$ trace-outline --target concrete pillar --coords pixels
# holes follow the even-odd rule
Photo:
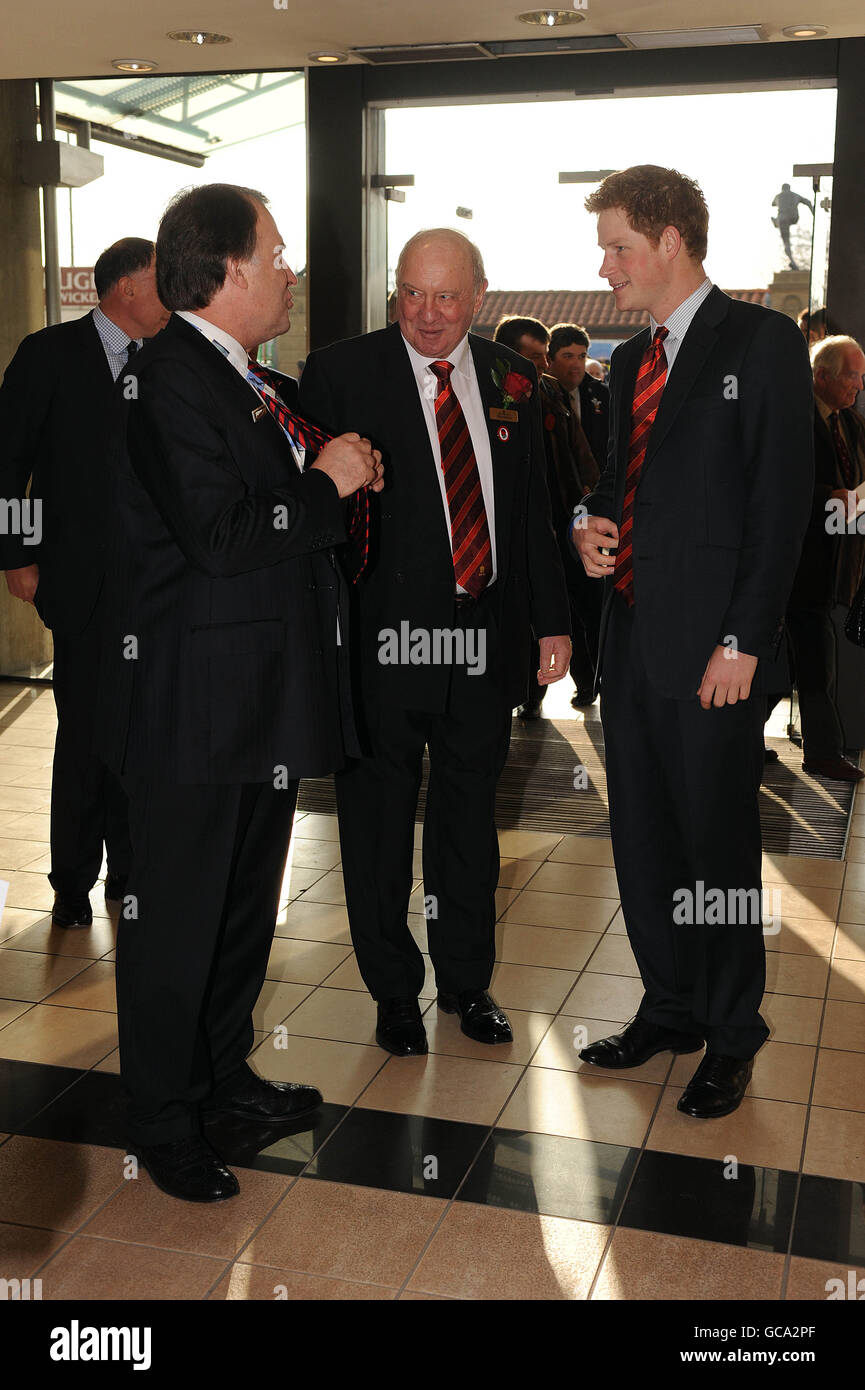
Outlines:
[[[0,81],[0,306],[0,370],[4,371],[22,338],[44,325],[44,290],[38,189],[21,183],[19,173],[19,142],[36,138],[36,105],[35,84],[28,80]],[[32,607],[10,597],[4,578],[0,580],[0,674],[38,674],[52,658],[51,639]]]

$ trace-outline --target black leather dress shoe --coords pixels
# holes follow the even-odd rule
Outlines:
[[[264,1079],[251,1071],[228,1093],[215,1093],[202,1108],[204,1114],[211,1115],[218,1113],[237,1115],[249,1119],[269,1122],[296,1119],[309,1114],[322,1104],[323,1098],[318,1089],[312,1086],[293,1082],[276,1082]]]
[[[104,894],[106,901],[119,901],[123,899],[126,893],[127,881],[127,877],[123,875],[108,874],[105,879]]]
[[[530,721],[539,719],[541,715],[541,703],[527,702],[520,705],[516,711],[516,717],[523,721]]]
[[[734,1058],[707,1052],[676,1105],[679,1111],[697,1118],[716,1118],[732,1113],[741,1103],[753,1072],[753,1059]]]
[[[487,991],[468,991],[456,995],[439,992],[437,1002],[443,1012],[459,1014],[461,1021],[461,1031],[473,1040],[487,1044],[509,1043],[513,1041],[513,1033],[507,1016]]]
[[[133,1144],[129,1151],[137,1156],[157,1187],[171,1196],[185,1201],[202,1203],[224,1201],[238,1194],[240,1188],[237,1179],[219,1158],[207,1142],[197,1134],[175,1141],[145,1146]]]
[[[52,913],[52,925],[61,928],[71,928],[83,926],[88,926],[92,924],[92,911],[87,894],[64,895],[56,892]]]
[[[379,1046],[397,1056],[424,1055],[428,1054],[428,1042],[417,998],[396,998],[378,1001],[376,1039]]]
[[[577,687],[575,693],[571,698],[570,704],[574,708],[581,708],[593,706],[595,698],[594,691],[589,687]]]
[[[637,1016],[626,1027],[623,1032],[587,1045],[579,1054],[581,1059],[594,1065],[612,1069],[621,1069],[639,1066],[660,1052],[669,1050],[675,1053],[690,1053],[698,1050],[704,1045],[704,1039],[698,1035],[665,1028],[646,1021]]]

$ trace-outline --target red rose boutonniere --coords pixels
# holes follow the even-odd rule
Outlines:
[[[509,368],[507,363],[501,359],[497,359],[491,371],[493,383],[502,393],[502,405],[506,408],[529,399],[532,393],[532,383],[525,377]]]

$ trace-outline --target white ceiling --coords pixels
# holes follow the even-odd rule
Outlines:
[[[333,47],[344,50],[359,46],[539,38],[543,32],[515,19],[520,10],[540,7],[538,0],[314,0],[307,5],[294,0],[151,0],[134,4],[127,0],[51,0],[15,6],[5,0],[0,28],[0,78],[48,76],[60,77],[113,76],[112,58],[147,58],[159,63],[159,72],[234,71],[303,67],[310,52]],[[780,29],[796,22],[827,25],[830,39],[865,33],[861,0],[705,0],[652,0],[629,4],[620,0],[588,0],[583,23],[553,32],[585,35],[737,24],[763,24],[770,41],[785,41]],[[231,44],[197,48],[168,40],[168,30],[201,28],[231,36]],[[571,0],[558,0],[560,8],[571,8]]]

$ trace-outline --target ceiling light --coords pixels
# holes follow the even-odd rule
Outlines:
[[[170,31],[167,36],[174,41],[198,46],[231,43],[231,37],[206,31],[187,30],[189,31]]]
[[[321,51],[307,54],[309,60],[320,64],[331,65],[344,63],[348,61],[348,54],[341,51]]]
[[[582,22],[585,16],[572,10],[549,9],[547,10],[539,10],[522,13],[516,16],[518,20],[524,23],[548,28],[564,26]]]
[[[766,38],[761,25],[740,25],[665,31],[652,31],[622,33],[618,36],[635,49],[683,48],[729,44],[742,44],[761,41]]]
[[[815,38],[825,36],[829,30],[824,26],[812,24],[799,24],[787,26],[782,29],[782,34],[789,38]]]
[[[135,73],[152,71],[159,67],[157,63],[151,60],[127,59],[115,59],[110,62],[114,68],[122,72],[131,72]]]

